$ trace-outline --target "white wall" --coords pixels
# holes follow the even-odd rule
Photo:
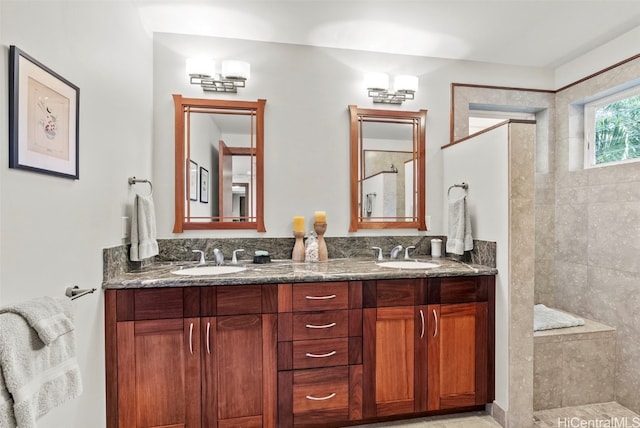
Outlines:
[[[128,2],[5,1],[0,1],[0,43],[2,47],[0,70],[0,122],[2,149],[0,155],[0,305],[44,295],[61,296],[69,285],[100,288],[102,277],[102,248],[120,245],[120,218],[128,212],[135,191],[127,184],[127,177],[150,178],[152,141],[152,38],[143,31],[137,13]],[[9,45],[15,45],[80,88],[79,158],[81,179],[75,181],[8,168],[7,74]],[[84,382],[84,395],[46,414],[38,423],[41,428],[61,428],[99,427],[105,425],[104,337],[103,293],[97,292],[73,302],[76,315],[78,358]]]
[[[509,225],[508,130],[508,126],[504,125],[459,144],[443,149],[444,171],[444,188],[464,182],[468,183],[467,200],[474,239],[495,241],[497,245],[497,253],[496,266],[499,272],[496,278],[496,310],[495,359],[496,377],[495,382],[496,402],[504,411],[509,409],[508,389],[509,385],[508,371],[509,363],[509,286],[509,239],[508,235]],[[455,188],[450,191],[452,199],[463,189]],[[445,192],[444,199],[444,217],[448,212]]]
[[[315,210],[327,210],[328,222],[327,236],[347,236],[349,223],[349,119],[347,105],[352,104],[370,108],[374,107],[361,85],[365,71],[384,71],[393,74],[406,73],[419,75],[420,87],[415,100],[388,109],[416,110],[427,108],[427,215],[431,217],[432,233],[442,233],[443,167],[440,147],[449,141],[450,83],[460,82],[519,87],[552,87],[553,75],[549,70],[366,52],[218,38],[155,33],[154,40],[154,178],[159,236],[172,238],[173,212],[173,175],[167,172],[173,170],[173,109],[171,93],[180,93],[189,97],[253,100],[267,98],[265,118],[265,212],[266,234],[249,231],[188,231],[185,236],[227,237],[232,236],[291,236],[293,215],[311,216]],[[208,55],[217,59],[233,58],[251,62],[251,78],[237,95],[204,93],[199,87],[189,84],[185,71],[185,58],[199,55]],[[358,231],[359,235],[390,234],[389,230]],[[416,234],[409,230],[393,230],[399,234]]]
[[[555,85],[553,89],[558,89],[602,70],[612,65],[625,60],[640,53],[638,46],[638,40],[640,40],[640,26],[615,39],[571,61],[556,68],[555,73]]]

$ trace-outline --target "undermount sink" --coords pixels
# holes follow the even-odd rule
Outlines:
[[[246,267],[242,266],[197,266],[195,267],[171,271],[172,274],[180,275],[193,276],[198,276],[215,275],[228,274],[240,272],[246,270]]]
[[[413,260],[399,260],[395,261],[390,261],[375,263],[379,266],[388,268],[407,269],[427,269],[439,267],[440,265],[436,263],[415,261]]]

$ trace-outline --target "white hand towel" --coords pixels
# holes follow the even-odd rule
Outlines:
[[[134,261],[138,261],[155,256],[159,253],[158,244],[156,238],[156,224],[154,204],[152,196],[136,195],[133,206],[131,229],[131,243],[130,260]]]
[[[13,415],[19,428],[35,428],[37,419],[59,405],[80,395],[82,391],[82,383],[76,357],[76,342],[74,329],[61,335],[48,345],[44,344],[25,318],[15,313],[5,312],[0,315],[0,365],[7,390],[13,403]],[[73,322],[71,301],[64,308],[64,315]],[[11,402],[5,396],[4,403]]]
[[[465,251],[469,251],[473,249],[473,241],[471,227],[471,223],[466,202],[466,195],[458,199],[454,200],[449,203],[449,212],[448,227],[449,231],[446,244],[446,252],[452,254],[463,255]]]

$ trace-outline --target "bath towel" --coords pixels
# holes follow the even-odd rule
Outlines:
[[[130,260],[134,261],[138,261],[155,256],[159,253],[156,237],[156,224],[154,204],[152,196],[136,195],[133,206],[131,229],[131,241]]]
[[[13,408],[13,400],[6,387],[2,373],[2,370],[0,370],[0,427],[7,428],[12,428],[16,427],[16,422],[14,417]]]
[[[449,202],[448,231],[448,235],[446,245],[446,252],[458,255],[463,255],[465,251],[469,251],[473,249],[473,241],[471,227],[471,223],[465,196]]]
[[[550,329],[571,327],[584,325],[585,323],[583,319],[574,316],[554,309],[549,308],[542,304],[534,305],[534,331],[548,330]]]
[[[63,403],[80,395],[82,391],[81,377],[76,358],[76,342],[74,329],[60,335],[47,345],[41,339],[37,331],[32,327],[27,319],[17,313],[8,311],[0,314],[0,366],[9,400],[3,393],[4,403],[13,401],[13,414],[18,428],[36,428],[36,420],[47,412]],[[67,301],[62,307],[64,315],[73,322],[71,302]]]
[[[68,297],[59,297],[53,298],[45,296],[40,298],[34,299],[13,305],[5,306],[0,308],[0,314],[7,312],[17,313],[27,320],[29,324],[37,333],[44,344],[48,345],[60,336],[74,329],[73,322],[69,319],[65,313],[65,307],[70,303]]]

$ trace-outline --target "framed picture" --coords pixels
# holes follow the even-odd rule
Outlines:
[[[209,199],[209,173],[207,169],[203,167],[200,167],[200,202],[208,203]]]
[[[189,199],[193,201],[198,201],[198,164],[190,159],[189,162]]]
[[[10,47],[9,70],[9,167],[73,179],[79,179],[79,128],[79,88],[13,45]]]

